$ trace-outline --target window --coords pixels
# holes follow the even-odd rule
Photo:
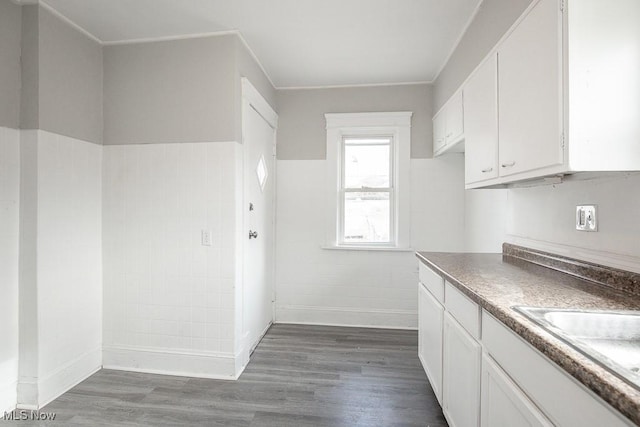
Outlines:
[[[411,112],[391,113],[325,114],[327,121],[328,205],[327,246],[338,248],[367,249],[379,249],[408,248],[409,244],[409,161]]]
[[[381,243],[392,244],[393,228],[393,165],[392,146],[393,140],[392,136],[380,137],[353,137],[343,137],[342,145],[341,202],[341,230],[339,242],[343,244],[357,243],[376,244]]]

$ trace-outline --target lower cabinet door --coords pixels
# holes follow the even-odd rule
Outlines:
[[[524,427],[529,426],[533,427],[552,426],[552,424],[503,371],[490,356],[484,354],[482,358],[482,382],[481,417],[482,427]]]
[[[419,357],[438,401],[442,406],[442,354],[443,332],[443,316],[444,308],[430,293],[420,282],[419,284],[419,307],[418,311],[419,319]]]
[[[480,375],[481,345],[446,311],[444,317],[443,383],[443,411],[451,427],[477,427],[480,423]]]

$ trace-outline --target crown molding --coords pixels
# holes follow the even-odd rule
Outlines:
[[[334,85],[308,86],[290,86],[276,87],[277,90],[304,90],[327,89],[339,89],[356,88],[379,87],[399,86],[420,85],[429,85],[433,84],[433,81],[410,81],[408,82],[401,82],[379,83],[374,83]]]
[[[464,36],[479,12],[484,0],[479,0],[477,5],[467,22],[460,33],[449,53],[446,57],[436,74],[430,82],[435,82],[439,77],[442,72],[448,63],[460,44]]]
[[[107,41],[101,42],[105,46],[115,46],[133,44],[139,44],[159,42],[170,41],[193,39],[211,37],[231,35],[235,35],[239,34],[239,30],[224,30],[224,31],[193,33],[178,35],[143,38],[131,39],[126,39]]]

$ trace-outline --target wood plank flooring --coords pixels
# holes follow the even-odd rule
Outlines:
[[[447,425],[417,356],[417,332],[409,331],[277,324],[270,329],[252,356],[250,363],[238,381],[225,381],[102,370],[45,407],[41,412],[56,412],[56,422],[22,423],[19,425],[158,426],[188,425],[269,427],[354,426],[429,426],[438,427]]]

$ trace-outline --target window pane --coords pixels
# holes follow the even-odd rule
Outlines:
[[[344,173],[345,179],[344,184],[345,188],[360,188],[364,187],[383,188],[390,188],[390,146],[388,143],[381,145],[351,145],[345,144]]]
[[[346,192],[344,198],[344,243],[373,243],[390,242],[390,196],[388,192]]]

